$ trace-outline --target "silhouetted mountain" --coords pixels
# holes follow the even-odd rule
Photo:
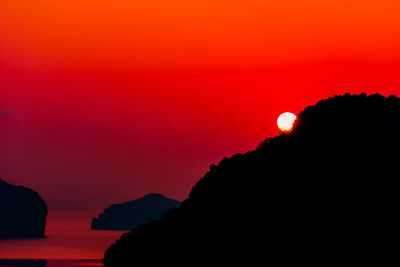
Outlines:
[[[107,208],[100,214],[98,218],[93,218],[91,226],[92,229],[114,230],[131,230],[137,228],[139,225],[147,223],[151,221],[160,219],[163,214],[170,209],[178,207],[180,203],[179,201],[173,199],[169,199],[160,194],[151,193],[142,198],[121,204],[114,204]]]
[[[46,204],[37,192],[25,187],[12,185],[0,179],[0,238],[21,238],[44,237],[47,213],[47,208]]]
[[[217,166],[213,165],[201,180],[193,187],[189,196],[179,207],[168,213],[159,220],[149,223],[121,236],[105,253],[104,261],[105,267],[134,266],[152,266],[158,263],[179,265],[208,264],[226,266],[230,264],[241,264],[249,266],[268,263],[274,265],[301,264],[325,266],[334,263],[342,265],[373,261],[379,252],[383,261],[399,250],[400,229],[400,99],[393,96],[387,98],[380,95],[345,95],[326,99],[304,109],[298,116],[292,132],[267,139],[253,151],[223,159]]]

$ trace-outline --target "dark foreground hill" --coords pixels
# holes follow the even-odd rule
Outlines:
[[[227,266],[232,263],[251,267],[252,263],[276,265],[301,264],[325,266],[332,263],[343,265],[370,262],[380,254],[382,261],[399,249],[400,231],[400,99],[393,96],[386,98],[380,95],[352,95],[346,94],[321,101],[314,106],[310,106],[300,113],[291,133],[265,140],[256,150],[224,159],[216,166],[212,165],[209,171],[193,188],[188,198],[176,209],[170,212],[159,221],[152,222],[124,235],[105,252],[104,266],[151,266],[159,263],[191,266],[201,264]]]
[[[121,204],[115,204],[105,209],[103,213],[100,214],[98,218],[93,218],[91,226],[92,229],[115,230],[131,230],[136,228],[140,225],[147,223],[151,221],[160,219],[163,214],[164,213],[171,209],[179,206],[180,202],[176,200],[167,198],[160,194],[151,193],[142,198]]]
[[[28,188],[21,186],[14,186],[0,179],[0,238],[22,238],[43,237],[45,233],[46,220],[47,214],[47,206],[38,193]]]

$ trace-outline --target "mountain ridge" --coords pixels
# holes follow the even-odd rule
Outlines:
[[[180,207],[169,212],[158,221],[151,222],[121,236],[105,253],[103,260],[105,267],[150,264],[186,264],[190,263],[253,264],[278,261],[282,264],[306,263],[311,264],[340,263],[349,258],[356,262],[369,262],[380,252],[385,251],[387,258],[399,248],[400,232],[400,217],[398,213],[400,206],[400,138],[400,99],[392,95],[387,97],[378,94],[370,95],[363,94],[355,95],[346,94],[322,100],[299,113],[292,131],[265,140],[254,150],[223,159],[216,165],[211,165],[209,171],[193,187],[187,199],[183,201]]]

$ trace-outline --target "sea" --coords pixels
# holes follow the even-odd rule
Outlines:
[[[124,233],[123,231],[114,231],[92,230],[90,228],[91,219],[99,214],[99,210],[49,210],[47,219],[46,230],[46,237],[42,238],[22,239],[14,239],[0,240],[0,267],[63,267],[96,266],[102,266],[100,259],[104,256],[104,251]]]

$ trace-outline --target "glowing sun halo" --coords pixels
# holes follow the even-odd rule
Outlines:
[[[296,115],[292,113],[288,112],[284,112],[286,113],[283,113],[278,117],[277,122],[278,127],[281,131],[286,132],[291,130],[294,122],[296,118]]]

